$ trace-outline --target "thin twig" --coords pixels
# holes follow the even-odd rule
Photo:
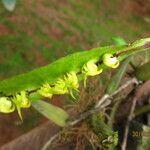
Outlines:
[[[139,81],[135,78],[131,78],[133,79],[129,80],[124,84],[117,90],[111,95],[112,97],[116,95],[116,94],[120,92],[130,85],[133,84],[137,84],[135,85],[139,84]]]
[[[114,96],[123,90],[127,87],[132,84],[136,84],[139,82],[135,79],[137,78],[132,78],[132,79],[128,81],[120,87],[120,88],[110,95],[106,94],[98,101],[93,108],[80,115],[78,118],[73,121],[68,122],[66,126],[67,127],[71,127],[78,124],[79,123],[84,120],[91,115],[97,112],[98,112],[104,108],[111,104],[111,100],[113,96]],[[57,137],[59,136],[61,132],[60,132],[56,134],[49,139],[45,144],[41,150],[47,150],[48,148]]]
[[[56,138],[59,137],[60,133],[59,131],[58,133],[57,133],[48,140],[44,145],[41,150],[47,150],[47,149]]]
[[[97,112],[98,112],[103,108],[105,107],[99,107],[98,107],[93,109],[92,109],[80,115],[80,117],[73,121],[69,122],[68,123],[67,125],[68,127],[73,126],[84,120],[91,115]],[[106,100],[108,99],[105,99],[107,102],[105,106],[106,107],[107,106],[112,102],[108,101]]]
[[[120,100],[115,103],[113,108],[112,109],[112,113],[111,111],[109,122],[108,120],[108,125],[112,128],[113,128],[114,118],[117,110],[119,106],[122,101],[123,100]],[[139,83],[136,78],[134,78],[130,80],[126,82],[127,83],[121,86],[123,87],[121,87],[116,91],[112,94],[114,94],[119,92],[119,89],[121,92],[124,88],[125,90],[125,87],[129,87],[127,86],[130,85],[132,83],[137,84],[135,85],[139,84]]]
[[[103,105],[105,105],[107,99],[110,99],[110,95],[106,94],[98,101],[99,102],[95,105],[95,109],[101,107]]]
[[[126,150],[127,142],[127,141],[129,130],[130,123],[133,117],[134,111],[136,106],[137,98],[138,97],[134,97],[133,101],[132,102],[131,107],[128,118],[127,117],[127,122],[126,123],[124,135],[123,140],[121,146],[121,150]]]

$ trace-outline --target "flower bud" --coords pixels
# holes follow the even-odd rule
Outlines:
[[[106,53],[105,55],[104,53],[102,60],[103,58],[103,63],[107,66],[113,68],[117,68],[119,65],[119,59],[118,61],[117,57],[113,57],[113,55],[108,53]]]
[[[88,76],[94,76],[100,74],[102,71],[102,69],[98,69],[98,67],[93,60],[88,61],[85,65],[84,65],[82,69],[82,73],[86,74]]]
[[[10,113],[14,111],[15,110],[15,106],[12,101],[11,101],[6,97],[1,97],[0,100],[0,112],[5,113]]]
[[[89,61],[85,64],[84,65],[81,71],[84,75],[84,87],[86,87],[86,81],[88,76],[94,76],[99,74],[102,73],[103,69],[99,69],[97,65],[95,64],[94,60],[91,60]]]

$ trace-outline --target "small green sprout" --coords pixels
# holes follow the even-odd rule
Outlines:
[[[116,58],[118,57],[114,57],[112,54],[106,53],[105,55],[104,53],[102,60],[103,58],[103,63],[107,66],[113,68],[117,68],[119,65],[120,64],[118,59]]]
[[[114,132],[114,133],[106,138],[107,139],[102,140],[102,145],[106,147],[110,147],[111,145],[115,145],[115,147],[118,143],[118,132]]]
[[[94,60],[91,60],[89,61],[85,64],[84,65],[82,69],[82,73],[84,74],[84,85],[86,88],[86,81],[88,76],[94,76],[99,74],[102,73],[103,69],[98,69],[98,66],[96,65]]]
[[[52,93],[52,87],[47,83],[46,83],[37,91],[41,96],[49,98],[52,98],[53,94]]]
[[[15,106],[13,102],[11,101],[6,97],[1,97],[0,100],[0,112],[5,113],[10,113],[14,111],[15,110]]]

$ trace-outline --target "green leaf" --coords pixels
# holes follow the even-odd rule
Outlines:
[[[110,46],[94,48],[89,51],[80,52],[69,55],[58,60],[48,65],[34,70],[25,74],[20,75],[10,78],[6,80],[0,81],[0,94],[1,96],[5,95],[5,96],[14,94],[18,92],[26,90],[29,91],[34,90],[40,87],[44,84],[48,82],[49,84],[53,84],[54,82],[58,80],[58,78],[62,77],[68,73],[69,72],[73,71],[77,73],[81,71],[81,69],[85,63],[86,63],[90,60],[95,60],[100,62],[102,61],[102,57],[105,53],[109,53],[117,55],[119,60],[121,61],[123,60],[132,54],[133,54],[140,51],[146,50],[150,47],[149,42],[150,44],[150,38],[145,39],[139,40],[131,44],[123,46]]]
[[[111,79],[110,83],[106,90],[106,93],[111,94],[117,90],[125,73],[130,61],[132,56],[131,56],[127,58],[119,67],[116,71],[112,78]],[[110,114],[110,118],[108,122],[108,126],[112,129],[113,129],[113,125],[115,116],[117,109],[118,108],[121,101],[119,101],[115,103],[112,109]],[[119,45],[124,45],[126,44],[125,40],[119,37],[115,37],[117,38],[113,38],[113,40],[114,44]],[[115,150],[115,146],[113,145],[108,149],[111,150]]]
[[[16,4],[16,0],[2,0],[2,2],[6,9],[11,12],[15,9]]]
[[[111,79],[110,83],[106,90],[107,95],[108,94],[112,94],[119,86],[123,76],[126,71],[126,70],[131,59],[131,57],[130,57],[126,59],[119,67],[116,71],[112,78]],[[114,44],[117,45],[125,45],[127,44],[123,38],[119,37],[116,37],[112,38]]]
[[[33,102],[32,105],[34,108],[47,118],[55,123],[60,126],[62,126],[62,127],[66,125],[66,122],[69,116],[65,111],[60,108],[46,102],[39,100],[40,101]]]
[[[138,79],[139,80],[146,81],[144,80],[149,80],[150,78],[150,70],[149,72],[150,68],[150,61],[147,63],[146,63],[138,68],[136,68],[135,73],[135,74]]]
[[[130,61],[132,56],[131,56],[127,58],[119,67],[116,71],[112,78],[111,77],[110,83],[107,88],[106,91],[107,94],[111,94],[117,90],[125,73]],[[115,116],[117,109],[118,108],[121,101],[119,101],[115,103],[110,113],[110,118],[108,122],[108,125],[111,126],[109,127],[113,129],[113,124]],[[115,38],[114,41],[115,44],[118,45],[123,45],[127,43],[123,40],[125,39],[119,38]],[[111,145],[110,150],[113,150],[114,148],[114,146],[112,146]]]
[[[125,73],[131,59],[131,56],[125,60],[116,71],[112,78],[111,79],[109,86],[107,88],[106,92],[107,94],[111,94],[118,89],[118,88]]]
[[[123,38],[119,37],[113,37],[112,40],[115,45],[126,45],[127,44],[125,40]]]

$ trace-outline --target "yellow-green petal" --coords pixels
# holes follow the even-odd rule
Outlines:
[[[15,110],[15,106],[12,101],[11,101],[6,97],[1,97],[0,100],[0,112],[5,113],[10,113],[14,111]]]
[[[111,54],[107,53],[103,55],[103,63],[107,66],[113,68],[117,68],[119,65],[120,64],[118,59],[116,58],[118,57],[115,57]]]

